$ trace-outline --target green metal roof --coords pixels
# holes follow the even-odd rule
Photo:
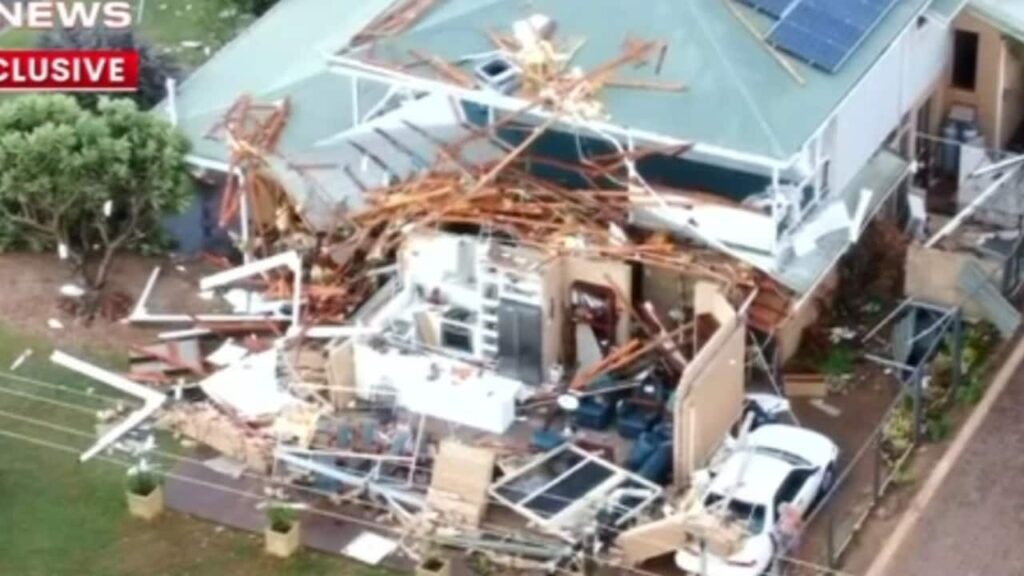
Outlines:
[[[666,41],[670,46],[659,80],[686,83],[688,90],[680,92],[608,88],[602,96],[613,123],[679,139],[782,160],[789,160],[816,131],[898,35],[933,0],[897,0],[896,6],[836,74],[827,74],[796,60],[791,61],[807,84],[800,86],[730,11],[723,0],[592,0],[584,3],[567,0],[444,0],[414,27],[398,37],[380,40],[373,48],[373,59],[407,63],[414,59],[409,52],[413,48],[451,61],[495,49],[485,31],[509,31],[513,22],[539,12],[554,19],[559,39],[587,39],[573,62],[586,71],[618,57],[628,37]],[[738,9],[765,32],[773,21],[737,4]],[[652,79],[649,67],[621,75],[625,77]],[[430,73],[424,68],[416,68],[417,73]]]
[[[374,61],[409,62],[412,48],[453,60],[494,49],[485,31],[508,31],[514,21],[538,12],[550,16],[558,24],[558,37],[586,39],[574,62],[586,71],[617,57],[628,37],[667,41],[669,48],[659,80],[687,84],[685,93],[608,87],[602,95],[612,123],[670,137],[784,161],[796,154],[898,35],[926,5],[948,0],[901,0],[836,75],[825,73],[791,58],[791,62],[807,83],[799,85],[730,11],[723,0],[588,0],[585,5],[569,0],[438,0],[438,5],[406,33],[377,42],[371,49]],[[282,149],[299,152],[353,124],[350,81],[327,69],[323,54],[340,50],[370,21],[393,4],[393,0],[342,2],[335,0],[284,0],[181,84],[177,98],[179,125],[193,139],[195,155],[221,161],[228,159],[224,145],[205,136],[238,97],[247,92],[263,103],[286,95],[292,99],[292,117],[282,137]],[[381,85],[361,82],[360,113],[383,94]],[[761,30],[766,31],[774,21],[738,4],[737,8]],[[624,71],[622,77],[652,79],[649,68]],[[1019,6],[1024,0],[1007,1]]]
[[[291,115],[280,144],[283,150],[301,150],[352,125],[351,87],[349,81],[327,70],[324,55],[341,49],[372,19],[392,4],[394,0],[361,0],[354,2],[331,0],[280,0],[271,10],[216,54],[179,86],[176,103],[180,126],[193,142],[193,155],[212,160],[227,161],[228,153],[223,143],[206,136],[240,96],[250,94],[259,102],[270,102],[288,95],[291,100]],[[382,87],[361,83],[366,108],[384,95]]]
[[[970,0],[969,9],[971,13],[991,23],[1004,33],[1020,41],[1024,41],[1024,0]]]

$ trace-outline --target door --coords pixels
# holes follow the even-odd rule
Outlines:
[[[498,315],[498,370],[501,375],[519,380],[529,384],[540,384],[543,380],[542,351],[542,312],[539,306],[529,305],[503,298],[499,306]]]

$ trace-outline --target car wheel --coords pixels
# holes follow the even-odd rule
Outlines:
[[[819,498],[825,498],[833,488],[835,483],[835,468],[834,464],[829,464],[824,473],[819,493]]]

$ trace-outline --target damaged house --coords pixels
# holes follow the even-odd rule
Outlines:
[[[586,10],[567,0],[365,0],[283,0],[175,90],[159,111],[189,135],[200,192],[192,211],[168,224],[186,247],[200,251],[228,239],[237,261],[200,281],[200,289],[229,303],[232,313],[175,314],[147,309],[148,296],[160,283],[155,270],[130,321],[183,326],[141,352],[136,379],[175,391],[176,401],[162,407],[164,423],[282,486],[312,489],[336,502],[374,501],[407,536],[407,553],[426,541],[561,565],[594,538],[611,558],[620,532],[639,529],[621,542],[631,563],[681,548],[682,540],[647,538],[645,531],[694,523],[663,512],[731,440],[744,445],[749,366],[754,365],[777,387],[778,372],[836,281],[836,266],[876,218],[905,218],[915,164],[914,135],[922,108],[945,82],[951,25],[931,0],[896,0],[851,4],[754,0],[588,1]]]

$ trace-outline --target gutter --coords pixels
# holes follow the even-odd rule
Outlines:
[[[351,57],[325,53],[324,57],[329,71],[354,78],[369,80],[391,85],[400,85],[433,93],[439,93],[477,104],[500,109],[509,112],[529,112],[536,118],[548,120],[554,117],[554,113],[542,109],[533,102],[495,92],[464,88],[367,63]],[[760,155],[741,152],[703,143],[695,143],[691,152],[724,159],[731,162],[755,166],[767,172],[787,169],[791,162]],[[632,129],[603,121],[587,121],[590,126],[628,140],[639,139],[660,146],[684,145],[688,142],[646,131]],[[572,119],[563,117],[559,120],[568,125],[579,126]]]

